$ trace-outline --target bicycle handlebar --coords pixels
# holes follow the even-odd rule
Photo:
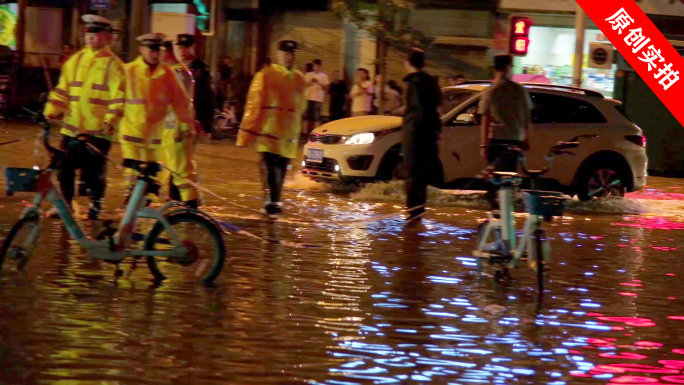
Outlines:
[[[527,168],[525,156],[523,154],[523,149],[515,145],[496,145],[499,146],[505,146],[507,151],[514,151],[519,153],[518,162],[521,166],[523,173],[531,177],[538,177],[545,174],[549,171],[551,162],[552,162],[554,155],[559,155],[566,154],[573,155],[575,154],[567,150],[580,147],[579,138],[587,138],[591,139],[599,137],[596,135],[580,135],[582,136],[577,136],[568,141],[560,141],[553,145],[545,157],[547,163],[544,168],[539,171],[532,172]]]

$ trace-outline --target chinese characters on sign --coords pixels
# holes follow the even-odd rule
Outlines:
[[[527,54],[529,47],[529,34],[532,23],[530,19],[526,17],[516,16],[512,16],[510,20],[509,53],[516,56],[524,56]]]
[[[664,90],[667,90],[679,80],[679,72],[672,69],[673,65],[671,62],[666,65],[660,63],[665,63],[665,59],[661,54],[661,50],[656,48],[652,43],[646,50],[641,50],[651,41],[650,37],[644,36],[642,28],[636,28],[632,29],[628,28],[634,24],[634,19],[626,12],[623,7],[612,16],[604,20],[611,24],[613,31],[617,30],[618,34],[622,34],[623,31],[629,31],[624,40],[628,47],[632,47],[631,51],[636,54],[640,52],[644,55],[637,58],[648,65],[648,72],[659,70],[653,74],[655,79],[659,79],[658,83],[662,86]]]

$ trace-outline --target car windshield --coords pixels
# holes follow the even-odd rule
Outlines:
[[[468,89],[442,89],[442,103],[439,108],[440,117],[442,116],[450,111],[454,108],[479,92],[479,91]],[[396,116],[403,116],[406,110],[405,106],[402,106],[389,113],[389,115]]]

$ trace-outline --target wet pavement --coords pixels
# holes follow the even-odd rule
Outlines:
[[[261,197],[257,156],[250,150],[235,148],[229,140],[198,146],[201,183],[227,200],[203,194],[206,211],[260,236],[321,245],[319,249],[301,249],[260,242],[238,235],[226,235],[227,261],[213,288],[175,279],[153,288],[151,274],[143,264],[127,278],[114,279],[114,266],[92,260],[67,236],[60,221],[45,220],[39,250],[30,261],[25,275],[3,276],[0,282],[0,383],[15,384],[295,384],[411,384],[428,382],[462,384],[684,384],[684,288],[680,283],[684,268],[684,181],[650,177],[649,188],[621,201],[570,204],[566,216],[548,225],[553,258],[544,300],[538,301],[534,273],[524,269],[512,270],[513,281],[495,285],[490,277],[478,275],[471,255],[477,224],[486,217],[486,204],[479,193],[431,190],[431,207],[422,225],[406,228],[400,218],[331,226],[336,221],[357,221],[401,210],[401,183],[375,184],[353,193],[306,181],[293,171],[285,195],[286,215],[276,223],[265,222],[257,213],[233,204],[259,209]],[[31,140],[0,147],[0,166],[33,167],[35,127],[0,126],[0,142],[20,137]],[[13,197],[0,196],[0,239],[4,238],[31,195],[19,192]],[[110,166],[106,210],[114,216],[125,187],[121,171]],[[98,226],[81,221],[87,233]],[[120,162],[119,147],[114,147],[112,157]]]

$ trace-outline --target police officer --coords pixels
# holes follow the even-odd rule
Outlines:
[[[179,201],[190,207],[197,208],[199,204],[199,192],[189,181],[197,182],[196,164],[193,159],[194,145],[194,127],[189,127],[186,131],[180,126],[186,124],[179,121],[173,109],[169,107],[169,112],[166,118],[166,123],[162,139],[162,156],[164,164],[173,171],[169,179],[170,198]],[[163,62],[173,70],[177,79],[189,97],[194,93],[194,80],[192,74],[186,65],[178,61],[174,53],[173,41],[167,39],[164,45]],[[187,135],[182,134],[187,131]]]
[[[214,111],[214,99],[211,84],[211,75],[208,66],[195,56],[195,36],[187,34],[179,34],[176,43],[179,47],[180,56],[184,63],[188,66],[192,73],[195,83],[194,97],[193,99],[195,108],[196,118],[199,121],[202,131],[207,134],[212,133],[212,123]]]
[[[412,48],[404,65],[409,73],[404,79],[408,86],[406,106],[406,112],[403,119],[404,140],[402,149],[404,160],[404,165],[407,175],[406,179],[407,207],[410,211],[408,221],[419,219],[424,214],[427,195],[427,187],[429,183],[437,184],[443,176],[440,162],[438,156],[438,148],[437,143],[441,126],[440,116],[437,110],[441,102],[441,92],[439,86],[434,78],[423,71],[425,64],[425,52],[418,48]]]
[[[298,144],[301,131],[302,112],[306,102],[304,95],[306,84],[304,75],[294,68],[297,45],[296,41],[281,41],[279,45],[278,64],[267,65],[255,75],[249,90],[246,110],[237,139],[237,146],[256,145],[256,150],[262,154],[262,171],[265,193],[265,214],[278,214],[282,211],[280,202],[283,184],[290,159],[297,158]]]
[[[110,50],[112,31],[112,22],[104,17],[93,15],[83,15],[82,20],[86,23],[84,29],[86,47],[72,56],[64,64],[58,85],[50,94],[44,113],[50,119],[62,118],[63,123],[61,132],[63,136],[61,146],[67,155],[59,174],[60,185],[65,199],[71,204],[74,196],[75,170],[80,168],[92,202],[87,218],[94,220],[98,218],[106,185],[106,160],[102,155],[90,149],[75,139],[76,134],[83,133],[93,135],[89,142],[105,155],[109,152],[111,145],[111,138],[123,115],[125,79],[124,63]]]
[[[183,137],[190,134],[186,132],[194,125],[191,108],[191,101],[186,92],[178,81],[172,69],[167,65],[161,62],[160,51],[165,39],[165,35],[157,33],[151,33],[137,37],[141,45],[139,48],[140,56],[132,62],[125,64],[126,78],[125,97],[126,101],[123,119],[120,126],[119,136],[124,164],[129,181],[133,184],[138,173],[131,168],[137,163],[144,162],[156,162],[160,160],[159,150],[162,143],[162,136],[170,107],[180,123],[178,136]]]

